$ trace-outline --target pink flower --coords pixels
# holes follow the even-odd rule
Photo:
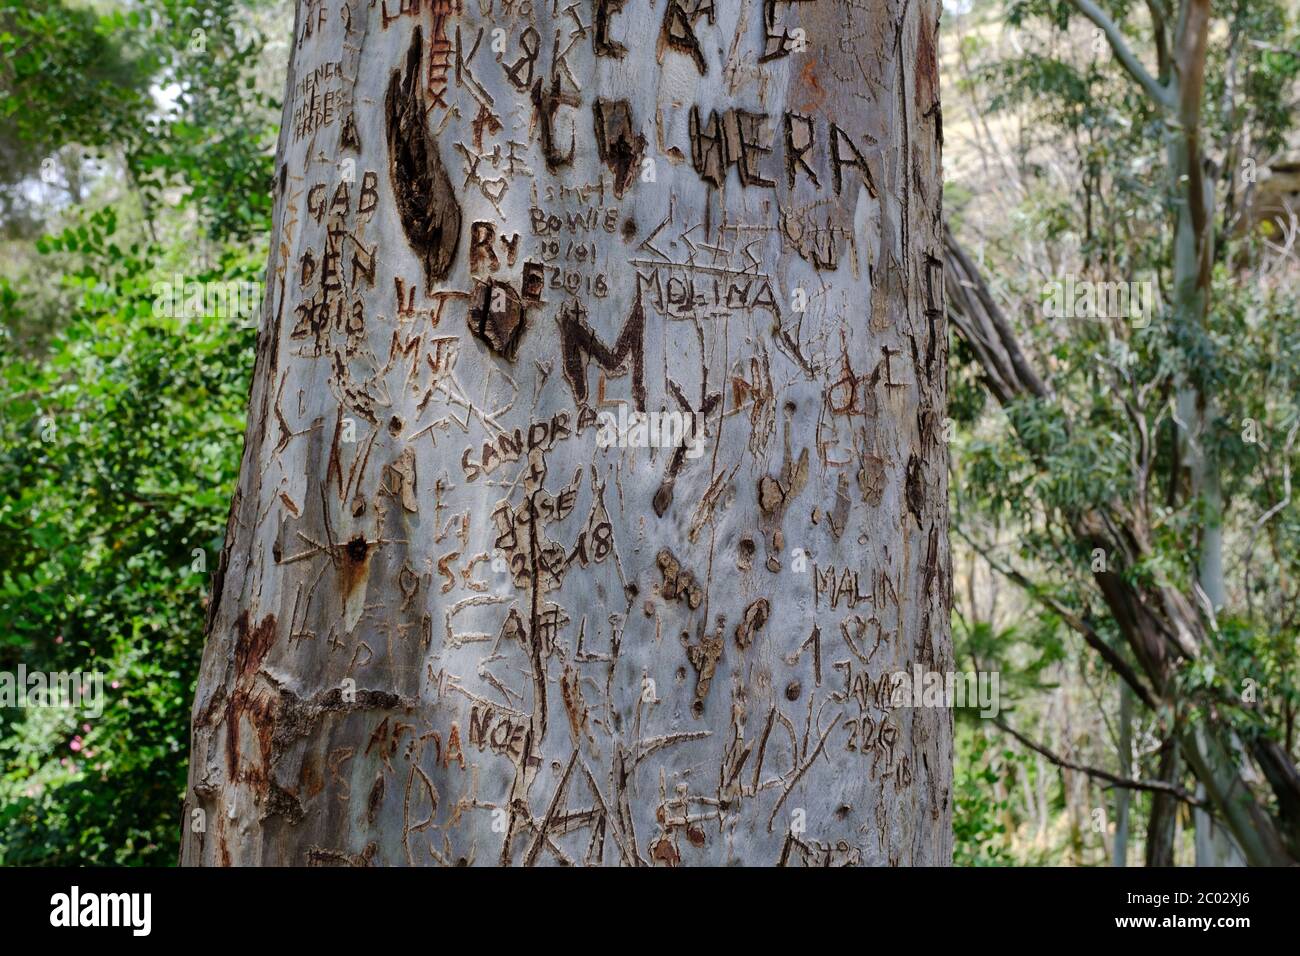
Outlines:
[[[72,751],[76,752],[82,750],[82,743],[80,737],[75,737],[69,746]]]
[[[91,725],[88,723],[83,723],[83,732],[89,733],[91,730]]]
[[[117,681],[112,681],[110,685],[112,689],[118,689],[119,687],[119,682]]]
[[[61,645],[64,639],[62,635],[58,635],[55,639],[55,643]]]

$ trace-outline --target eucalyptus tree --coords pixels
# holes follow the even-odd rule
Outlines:
[[[302,1],[297,8],[274,187],[275,218],[242,468],[213,590],[193,722],[182,858],[188,864],[935,864],[950,860],[951,714],[940,701],[896,698],[896,673],[950,671],[945,402],[937,2],[798,3],[442,0]]]
[[[1171,862],[1172,800],[1196,805],[1201,838],[1217,820],[1233,844],[1210,855],[1221,863],[1239,850],[1250,863],[1289,863],[1300,853],[1300,779],[1294,759],[1294,589],[1290,587],[1296,531],[1289,484],[1295,444],[1297,354],[1284,327],[1289,299],[1279,272],[1295,266],[1284,249],[1269,251],[1244,211],[1255,182],[1286,141],[1288,102],[1300,63],[1285,51],[1296,27],[1277,4],[1233,4],[1215,12],[1207,0],[1106,4],[1009,3],[1013,25],[1045,24],[1054,39],[991,68],[1002,104],[1033,97],[1044,123],[1037,142],[1065,157],[1073,194],[1060,203],[1077,217],[1047,228],[1050,262],[1067,260],[1059,250],[1076,240],[1080,265],[1065,281],[1040,260],[1023,276],[1025,325],[1011,320],[961,244],[949,235],[947,276],[951,317],[988,394],[1005,409],[1010,439],[999,447],[1004,466],[981,454],[973,464],[988,501],[1015,504],[1031,531],[1023,541],[1047,575],[1024,574],[998,557],[994,562],[1080,637],[1145,707],[1165,741],[1154,773],[1124,783],[1154,792],[1149,838],[1156,862]],[[1139,308],[1062,312],[1054,305],[1098,302],[1105,285],[1158,290]],[[1261,571],[1257,544],[1273,565]]]

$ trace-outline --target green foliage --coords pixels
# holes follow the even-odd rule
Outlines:
[[[1300,73],[1300,48],[1294,43],[1297,9],[1279,3],[1256,0],[1233,0],[1220,12],[1233,33],[1252,41],[1238,47],[1236,67],[1243,94],[1239,97],[1228,96],[1227,44],[1212,43],[1208,51],[1210,65],[1205,102],[1210,108],[1220,139],[1244,128],[1252,132],[1258,157],[1266,158],[1282,149],[1296,121],[1294,114],[1294,88]]]
[[[6,360],[0,387],[0,668],[12,671],[22,661],[29,671],[103,671],[108,704],[99,720],[42,709],[8,711],[0,721],[0,749],[6,771],[0,782],[0,859],[7,863],[167,863],[175,859],[177,806],[183,789],[188,710],[200,652],[208,573],[219,553],[230,490],[237,474],[253,332],[226,319],[205,317],[189,320],[154,317],[153,264],[161,258],[157,247],[117,245],[112,211],[106,209],[45,244],[52,251],[77,252],[85,265],[66,279],[80,290],[80,306],[42,361]],[[251,277],[261,264],[251,257],[203,278]]]
[[[129,149],[135,182],[148,210],[166,204],[168,187],[178,179],[190,189],[187,199],[205,222],[208,236],[229,242],[246,241],[268,231],[271,223],[271,190],[275,125],[279,103],[256,86],[254,74],[265,38],[253,27],[247,11],[259,3],[236,0],[156,0],[165,29],[154,39],[158,47],[168,51],[167,77],[177,92],[176,115],[169,121],[147,125]]]
[[[4,2],[0,2],[0,154],[6,159],[0,166],[9,182],[35,168],[41,156],[71,141],[96,146],[110,145],[143,124],[150,102],[146,85],[158,65],[145,39],[149,11],[134,10],[128,15],[119,10],[104,15],[57,0],[39,4]]]
[[[954,864],[960,866],[1006,865],[1015,861],[1008,859],[1008,836],[1005,822],[1009,805],[1008,799],[995,797],[1002,771],[1016,762],[1016,755],[1008,750],[998,752],[983,731],[959,726],[956,732],[955,753],[953,828],[954,832]]]
[[[169,864],[176,861],[190,709],[201,650],[209,577],[218,560],[242,442],[255,331],[244,321],[207,314],[178,319],[155,307],[162,282],[260,282],[265,269],[275,105],[255,76],[263,39],[254,26],[258,0],[148,0],[98,13],[73,4],[0,5],[0,147],[22,157],[9,195],[32,193],[30,176],[43,156],[56,154],[66,193],[36,210],[48,234],[36,240],[13,239],[0,282],[0,671],[102,673],[106,704],[98,717],[68,709],[19,707],[0,710],[0,864]]]
[[[1214,239],[1204,323],[1174,293],[1173,226],[1181,193],[1166,149],[1179,134],[1178,121],[1149,98],[1073,4],[1054,0],[1004,0],[1006,21],[1022,29],[1013,48],[971,42],[962,47],[968,95],[982,95],[994,112],[1016,114],[1016,199],[990,217],[978,193],[949,188],[956,231],[967,221],[983,241],[980,253],[1026,353],[1051,390],[1048,399],[1025,397],[998,408],[968,394],[979,383],[970,349],[953,348],[954,418],[964,427],[953,459],[956,520],[1020,575],[1015,584],[1032,613],[1051,621],[1041,602],[1064,607],[1139,674],[1145,664],[1121,637],[1094,576],[1096,556],[1081,529],[1104,526],[1105,569],[1157,596],[1166,588],[1196,598],[1199,547],[1217,512],[1194,492],[1178,416],[1179,390],[1193,384],[1208,399],[1202,442],[1221,475],[1228,602],[1206,624],[1209,637],[1194,663],[1173,659],[1172,705],[1135,718],[1149,742],[1135,749],[1135,776],[1157,774],[1151,742],[1212,718],[1245,741],[1266,737],[1294,751],[1300,516],[1289,491],[1300,465],[1300,342],[1295,333],[1300,304],[1294,256],[1265,246],[1267,232],[1240,215],[1250,196],[1246,174],[1294,144],[1300,37],[1294,7],[1268,0],[1241,0],[1213,10],[1201,130]],[[1049,283],[1068,276],[1078,280],[1153,281],[1161,302],[1148,322],[1059,320],[1041,307]],[[1152,42],[1149,5],[1110,0],[1099,4],[1119,27],[1135,57],[1155,74],[1164,68]],[[1078,636],[1070,635],[1056,661],[1070,665],[1092,701],[1115,701],[1117,676]],[[982,665],[1007,667],[1022,651],[973,631],[964,640],[983,649]],[[1099,752],[1074,757],[1116,771],[1114,722],[1101,713],[1110,731]],[[1043,739],[1027,712],[1010,722],[1031,738]],[[1074,858],[1080,859],[1080,826],[1071,824]],[[1029,812],[1011,796],[1013,822]]]
[[[1024,628],[1012,627],[996,629],[986,621],[970,622],[956,618],[953,629],[954,652],[955,660],[967,662],[977,670],[997,670],[1003,704],[1023,699],[1031,692],[1049,689],[1055,685],[1050,670],[1066,659],[1066,648],[1055,621],[1049,617],[1032,620]],[[959,717],[977,719],[975,710],[966,709],[957,711]]]

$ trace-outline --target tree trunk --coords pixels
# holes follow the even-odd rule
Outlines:
[[[950,671],[940,150],[935,0],[854,5],[591,1],[566,6],[494,0],[299,3],[277,162],[274,233],[242,468],[214,586],[196,700],[182,858],[188,864],[937,864],[950,860],[951,713],[890,698],[891,674]]]
[[[1146,838],[1145,864],[1149,867],[1171,867],[1175,864],[1176,827],[1179,804],[1176,797],[1168,793],[1154,792],[1151,796]],[[1170,782],[1179,780],[1179,751],[1175,741],[1171,738],[1163,741],[1159,753],[1157,779]]]
[[[1132,779],[1132,740],[1133,698],[1131,689],[1121,682],[1119,689],[1120,696],[1118,746],[1118,763],[1120,776]],[[1112,853],[1112,865],[1118,867],[1127,866],[1131,791],[1124,787],[1117,787],[1115,797],[1115,830]]]
[[[1082,636],[1150,709],[1171,703],[1174,651],[1194,661],[1210,637],[1190,598],[1166,584],[1144,589],[1114,567],[1092,577],[1140,668],[1140,673],[1082,618],[1055,600],[1043,602]],[[1232,729],[1210,707],[1200,733],[1170,728],[1181,755],[1251,865],[1287,865],[1294,862],[1300,841],[1300,778],[1289,760],[1258,744],[1251,746],[1257,760],[1271,769],[1266,778],[1285,811],[1274,818],[1265,801],[1258,798],[1243,778],[1242,765],[1223,743],[1234,740]],[[946,232],[947,297],[954,329],[974,351],[990,392],[1003,404],[1029,397],[1046,402],[1054,401],[1052,392],[1025,359],[1011,327],[974,264],[950,232]],[[1087,552],[1099,547],[1108,555],[1129,554],[1142,559],[1150,554],[1150,528],[1127,517],[1096,509],[1068,515],[1076,537]],[[1037,455],[1033,441],[1021,440],[1031,457]]]

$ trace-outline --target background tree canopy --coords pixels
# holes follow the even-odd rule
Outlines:
[[[960,710],[954,788],[958,864],[1264,862],[1300,858],[1296,659],[1300,634],[1300,514],[1293,495],[1300,430],[1300,272],[1296,247],[1300,201],[1300,25],[1295,2],[989,0],[948,8],[942,28],[949,248],[945,269],[953,334],[950,393],[956,636],[960,666],[999,673],[1004,708],[993,720]],[[170,864],[176,860],[191,701],[202,644],[206,597],[238,471],[255,325],[208,302],[177,317],[157,307],[161,283],[261,283],[269,243],[272,160],[293,7],[285,0],[52,0],[35,6],[0,2],[0,671],[103,671],[108,699],[97,720],[53,709],[0,709],[0,863]],[[1146,315],[1059,315],[1052,294],[1086,283],[1151,291]]]

